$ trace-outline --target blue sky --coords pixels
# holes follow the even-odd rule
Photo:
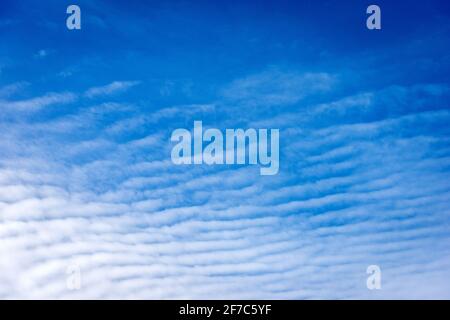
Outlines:
[[[2,1],[0,7],[0,187],[0,298],[264,298],[307,299],[450,298],[450,177],[449,4],[445,1],[376,1],[382,12],[382,30],[370,31],[365,26],[367,1],[160,1]],[[274,176],[260,176],[256,166],[174,166],[170,160],[170,133],[177,128],[191,128],[197,119],[207,128],[280,128],[280,172]],[[82,30],[69,31],[66,27],[66,7],[74,3],[81,7]],[[382,270],[382,290],[366,289],[366,267],[376,263]],[[82,289],[68,291],[66,269],[77,264],[82,273]]]

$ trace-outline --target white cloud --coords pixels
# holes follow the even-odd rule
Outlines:
[[[43,58],[49,55],[49,51],[44,49],[39,50],[35,55],[35,58]]]
[[[0,107],[8,110],[17,111],[37,111],[45,107],[57,104],[64,104],[74,102],[77,98],[75,94],[68,92],[62,93],[49,93],[45,95],[38,97],[25,100],[11,101],[0,101]]]
[[[284,72],[274,69],[270,70],[233,81],[232,83],[223,90],[223,97],[240,104],[271,106],[279,106],[292,104],[296,103],[307,96],[327,91],[330,89],[335,80],[332,75],[325,73],[310,73]]]
[[[345,111],[373,101],[362,94],[357,100],[350,97],[316,107],[298,131],[298,124],[287,121],[282,152],[283,162],[279,176],[262,179],[252,167],[180,167],[172,165],[166,143],[169,135],[165,123],[190,122],[202,111],[210,115],[216,112],[215,105],[183,106],[161,109],[150,115],[124,112],[112,123],[98,125],[92,134],[81,136],[79,123],[84,123],[83,132],[104,118],[102,113],[128,107],[115,104],[102,104],[81,110],[76,114],[41,123],[2,123],[9,138],[1,140],[0,177],[0,297],[9,298],[270,298],[448,298],[450,294],[446,279],[450,268],[448,227],[450,178],[447,135],[436,132],[436,122],[448,123],[450,114],[446,111],[421,112],[378,120],[359,118],[357,123],[346,123]],[[114,125],[122,129],[152,123],[150,132],[123,141],[108,133]],[[382,291],[374,293],[365,287],[367,265],[379,264],[382,271]],[[79,291],[68,291],[66,268],[75,263],[81,267],[82,287]],[[324,127],[316,121],[334,109],[333,122]],[[9,139],[14,146],[4,151]],[[270,124],[271,115],[267,113],[265,122]],[[403,136],[401,130],[415,129]]]
[[[87,90],[84,95],[89,98],[92,98],[100,96],[110,95],[116,93],[125,91],[130,88],[139,84],[141,82],[137,81],[115,81],[107,85],[98,87],[94,87]]]
[[[29,84],[26,82],[15,82],[17,83],[13,83],[0,88],[0,97],[6,98],[20,91],[26,86]]]

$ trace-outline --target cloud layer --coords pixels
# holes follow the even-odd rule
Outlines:
[[[450,141],[448,99],[449,88],[442,84],[388,87],[311,104],[301,100],[324,90],[333,91],[332,76],[325,73],[305,73],[270,69],[232,82],[221,91],[222,99],[209,104],[167,107],[148,113],[145,107],[106,100],[95,106],[83,101],[91,95],[49,93],[39,97],[8,102],[7,112],[30,110],[40,113],[48,106],[76,102],[86,106],[42,121],[31,114],[18,118],[5,117],[0,126],[6,137],[1,140],[0,179],[0,296],[6,298],[325,298],[448,298],[449,240]],[[170,160],[170,132],[177,127],[190,127],[198,119],[214,127],[248,127],[275,126],[281,130],[281,165],[279,175],[261,178],[257,168],[248,166],[174,166]],[[384,288],[376,293],[366,288],[366,267],[373,264],[380,265]],[[82,285],[81,290],[68,290],[66,269],[74,265],[81,269]],[[112,92],[100,87],[85,92]],[[236,108],[237,99],[246,106]]]
[[[67,30],[65,23],[67,5],[60,1],[42,1],[33,5],[9,0],[0,1],[0,251],[0,298],[49,298],[68,299],[91,298],[216,298],[329,299],[450,298],[450,126],[450,87],[449,12],[446,1],[376,1],[382,12],[382,30],[366,29],[367,5],[362,1],[228,1],[98,1],[76,0],[82,11],[82,30]],[[178,128],[191,129],[197,119],[206,128],[280,129],[280,166],[278,175],[261,177],[258,166],[234,165],[207,165],[175,166],[171,161],[171,132]],[[366,289],[367,269],[372,264],[381,268],[381,290]],[[68,284],[78,269],[81,273],[81,289],[72,291]]]

